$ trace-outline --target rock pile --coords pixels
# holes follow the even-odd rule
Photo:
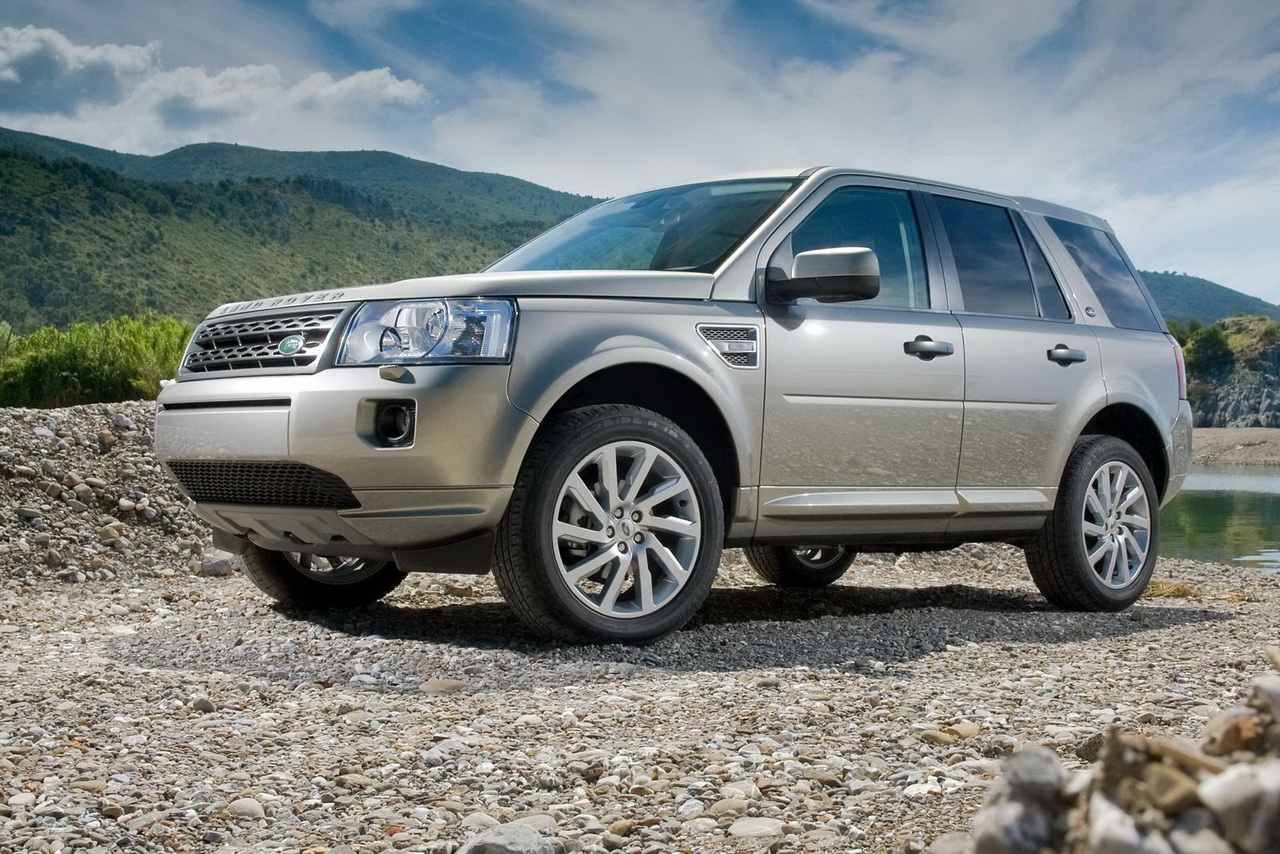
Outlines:
[[[1196,414],[1194,424],[1198,427],[1280,427],[1280,344],[1263,352],[1254,363],[1248,366],[1238,365],[1213,373],[1195,397]]]
[[[152,456],[154,402],[132,402],[83,406],[58,410],[0,409],[0,579],[28,584],[54,577],[69,582],[112,579],[124,572],[132,576],[172,576],[185,559],[196,569],[209,529],[187,509],[187,502]]]
[[[936,841],[931,851],[988,854],[1269,854],[1280,851],[1280,674],[1256,678],[1247,704],[1228,709],[1209,720],[1198,743],[1166,737],[1151,737],[1110,729],[1093,768],[1069,776],[1052,750],[1037,746],[1026,747],[1005,761],[1001,778],[991,787],[970,838],[958,833]],[[1274,666],[1280,670],[1280,650],[1267,650]]]

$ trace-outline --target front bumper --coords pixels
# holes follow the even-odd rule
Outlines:
[[[414,366],[396,380],[384,379],[377,368],[333,368],[312,374],[202,379],[171,384],[162,391],[156,427],[156,455],[164,463],[208,462],[211,470],[238,473],[272,469],[258,464],[287,463],[335,477],[354,499],[335,503],[308,500],[298,507],[297,493],[266,480],[228,489],[235,499],[197,502],[196,513],[218,530],[271,549],[398,559],[404,568],[426,568],[412,553],[435,546],[471,541],[494,530],[505,511],[519,465],[538,423],[510,403],[506,392],[509,367],[504,365]],[[376,441],[373,418],[379,400],[412,400],[416,409],[416,430],[412,446],[383,447]]]

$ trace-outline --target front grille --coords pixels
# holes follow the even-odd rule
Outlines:
[[[341,308],[244,318],[208,321],[199,327],[184,357],[182,368],[184,372],[202,374],[259,369],[306,369],[314,366],[321,354],[342,313]],[[296,349],[287,345],[283,353],[280,344],[295,335],[302,340]]]
[[[348,509],[358,507],[359,503],[346,483],[336,475],[304,464],[287,462],[217,461],[171,461],[168,465],[184,490],[191,498],[199,502],[334,509]]]
[[[743,325],[698,325],[698,332],[710,347],[717,352],[723,361],[734,368],[753,369],[759,367],[759,330],[757,326]]]

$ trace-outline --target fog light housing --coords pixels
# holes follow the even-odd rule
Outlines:
[[[374,434],[376,442],[383,447],[405,447],[413,445],[416,425],[416,403],[411,400],[386,400],[377,402],[374,420]]]

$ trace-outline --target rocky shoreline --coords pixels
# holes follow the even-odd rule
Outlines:
[[[488,578],[417,575],[377,607],[309,616],[271,607],[222,556],[205,552],[207,534],[149,455],[151,405],[138,403],[41,412],[0,411],[0,851],[70,851],[451,852],[489,826],[510,823],[533,829],[556,851],[922,851],[949,832],[968,831],[1006,756],[1029,745],[1046,745],[1071,772],[1091,766],[1113,726],[1158,737],[1197,739],[1207,722],[1248,697],[1250,681],[1271,671],[1259,642],[1274,637],[1280,578],[1262,572],[1176,560],[1162,561],[1150,595],[1124,614],[1072,614],[1050,610],[1034,591],[1017,550],[977,544],[941,554],[863,556],[843,581],[824,592],[783,591],[760,584],[737,554],[729,553],[708,606],[693,626],[651,647],[564,647],[521,634]]]
[[[1196,464],[1280,466],[1280,428],[1196,428],[1193,435],[1193,459]]]

